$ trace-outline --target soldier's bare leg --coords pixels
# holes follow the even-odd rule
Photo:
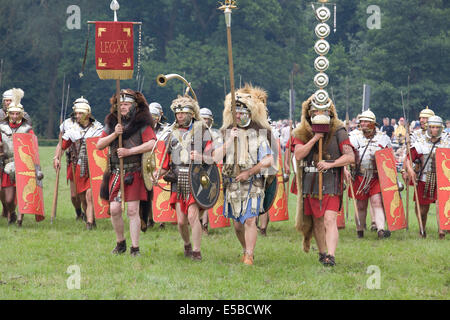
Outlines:
[[[323,254],[327,252],[326,231],[324,221],[324,216],[323,216],[319,218],[313,218],[313,231],[315,240],[319,250],[319,254]]]
[[[357,222],[356,229],[358,231],[364,231],[366,224],[366,220],[368,203],[368,199],[365,200],[357,200],[358,217],[359,217],[360,224],[359,226]]]
[[[262,213],[264,214],[259,215],[259,226],[261,233],[261,235],[265,236],[266,235],[266,231],[269,221],[269,216],[268,212]]]
[[[15,202],[15,191],[16,191],[15,187],[11,186],[12,187],[8,187],[1,189],[4,191],[5,201],[5,206],[8,213],[8,219],[9,223],[14,223],[17,218],[15,211],[16,207]]]
[[[94,209],[92,193],[92,189],[91,188],[87,190],[86,190],[85,194],[86,208],[86,214],[87,222],[89,223],[93,223],[94,221]]]
[[[179,203],[176,203],[175,208],[176,208],[177,218],[177,226],[185,246],[189,245],[190,243],[190,235],[188,225],[188,220],[187,216],[183,213],[181,212],[181,208]]]
[[[206,210],[200,210],[200,215],[201,219],[200,220],[203,233],[206,233],[204,234],[208,235],[208,211]]]
[[[375,222],[376,223],[377,231],[384,230],[385,230],[385,221],[386,221],[385,217],[385,213],[383,207],[381,192],[370,197],[370,204],[372,209]]]
[[[132,247],[137,248],[139,247],[139,238],[141,227],[141,222],[139,214],[139,202],[141,201],[129,201],[131,202],[127,202],[127,214],[130,221],[129,223],[130,225],[130,234],[132,245]]]
[[[71,199],[73,205],[75,209],[77,214],[77,218],[82,218],[81,204],[81,200],[76,191],[76,187],[74,182],[72,181],[70,181],[70,185]]]
[[[256,244],[257,236],[256,217],[252,217],[252,218],[247,219],[244,224],[245,234],[245,242],[246,246],[245,248],[247,255],[253,256],[254,250]]]
[[[189,206],[188,211],[188,220],[192,230],[193,251],[196,252],[200,252],[201,248],[202,228],[199,218],[199,210],[198,205],[194,204]]]
[[[337,212],[329,210],[326,210],[324,216],[325,235],[326,241],[326,246],[328,250],[328,254],[332,256],[335,256],[335,252],[336,250],[339,237],[338,229],[337,224]]]
[[[235,233],[239,241],[240,242],[244,252],[244,254],[246,249],[245,234],[245,229],[244,225],[237,221],[233,220],[234,230],[235,228]]]
[[[121,203],[116,201],[110,203],[110,208],[111,220],[114,230],[116,234],[116,239],[118,243],[123,241],[125,240],[124,233],[124,223],[122,215]]]
[[[0,200],[2,204],[2,217],[7,218],[8,216],[8,212],[6,208],[5,196],[4,193],[3,189],[1,190],[0,191]]]

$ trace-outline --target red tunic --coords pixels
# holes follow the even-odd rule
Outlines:
[[[15,182],[12,182],[9,175],[2,171],[2,177],[1,186],[2,188],[11,187],[16,187],[16,186]],[[22,124],[23,123],[17,124],[13,124],[9,122],[9,126],[13,129],[20,127]],[[28,133],[34,134],[33,130],[30,130]],[[0,142],[2,142],[2,139],[0,134]]]
[[[133,176],[133,181],[130,185],[126,184],[124,186],[125,202],[136,201],[147,201],[147,195],[148,195],[142,175],[142,172],[129,172],[124,175],[124,179],[130,176]],[[111,189],[117,174],[112,173],[110,177],[109,184],[110,195],[109,200],[110,202],[117,201],[115,198],[117,197],[120,190],[120,183],[119,179],[112,190]],[[143,132],[141,136],[143,143],[153,140],[156,140],[156,136],[153,130],[150,126],[147,126]],[[102,138],[108,136],[108,135],[104,130],[101,136]]]
[[[421,181],[418,181],[417,186],[417,191],[419,199],[419,204],[422,205],[428,205],[432,203],[435,203],[437,199],[437,191],[435,190],[433,195],[430,194],[430,189],[425,195],[425,182]],[[412,163],[413,162],[423,157],[423,155],[418,153],[414,147],[411,150]],[[416,197],[414,193],[414,201],[416,201]],[[409,155],[407,155],[407,156],[409,160]],[[410,186],[412,183],[411,181]]]
[[[306,194],[306,196],[304,199],[304,215],[313,215],[315,219],[324,216],[326,210],[331,210],[329,211],[339,212],[340,208],[341,195],[335,195],[331,196],[327,194],[323,194],[322,207],[320,210],[320,199],[313,197],[309,194]],[[294,152],[296,145],[304,145],[305,143],[299,139],[294,137],[291,146],[291,151]],[[352,146],[348,138],[339,144],[339,148],[342,154],[343,152],[343,146],[348,145]],[[296,191],[292,193],[298,194],[298,192],[295,179],[294,182],[295,186],[291,187],[291,191]]]
[[[91,188],[89,176],[89,171],[85,173],[85,174],[82,178],[81,175],[81,168],[79,164],[77,164],[75,168],[75,182],[77,193],[82,193]],[[64,140],[63,138],[62,143],[62,149],[65,150],[71,146],[73,141],[69,140]],[[70,171],[70,175],[73,181],[72,166],[70,166],[72,165],[68,166],[68,171]]]

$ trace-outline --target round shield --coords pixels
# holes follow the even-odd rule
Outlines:
[[[192,195],[200,208],[207,210],[213,207],[216,203],[220,193],[220,173],[218,168],[215,164],[211,165],[205,164],[191,164],[189,170],[189,182]]]
[[[264,212],[268,212],[269,210],[272,206],[276,197],[278,185],[276,176],[274,177],[272,181],[268,186],[265,191],[265,193],[263,205]]]
[[[152,177],[153,173],[156,168],[156,161],[155,154],[152,152],[147,152],[142,155],[142,163],[141,168],[145,186],[148,191],[151,191],[153,187],[153,181]]]

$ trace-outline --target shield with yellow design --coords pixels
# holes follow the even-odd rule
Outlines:
[[[153,220],[158,223],[167,222],[177,222],[177,218],[175,210],[171,208],[170,203],[170,198],[171,194],[170,190],[171,184],[162,179],[160,179],[157,184],[153,186],[153,199],[152,204]],[[156,162],[156,171],[160,169],[162,165],[165,151],[165,141],[158,141],[154,151]]]
[[[439,211],[439,226],[441,230],[450,230],[450,148],[436,148],[436,164],[437,186],[437,195]]]
[[[40,164],[38,145],[37,137],[33,134],[29,133],[15,133],[13,137],[16,186],[18,212],[21,214],[34,214],[37,222],[44,220],[43,180],[43,175]]]
[[[209,225],[212,229],[216,228],[230,227],[230,220],[223,215],[224,201],[223,185],[222,176],[222,169],[223,165],[219,163],[218,168],[220,173],[219,178],[220,176],[220,190],[218,199],[215,204],[212,208],[208,210],[208,217]]]
[[[388,228],[391,231],[393,231],[406,228],[406,221],[403,204],[398,186],[397,173],[394,154],[392,148],[386,148],[376,152],[375,157],[379,180]]]
[[[100,219],[110,218],[109,209],[109,202],[106,200],[101,198],[100,195],[101,186],[104,174],[107,169],[108,163],[108,148],[99,151],[96,147],[99,137],[94,137],[92,138],[86,138],[86,144],[88,157],[89,171],[90,181],[94,206],[95,218]]]
[[[282,171],[283,164],[282,155],[279,141],[277,141],[278,153],[278,171],[276,175],[277,186],[276,191],[275,198],[272,205],[269,209],[268,214],[269,212],[269,218],[271,222],[289,220],[288,210],[287,195],[284,182],[283,175],[283,169]]]

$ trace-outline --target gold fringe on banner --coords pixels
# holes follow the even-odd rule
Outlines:
[[[132,79],[134,70],[96,70],[98,75],[100,79],[104,80],[108,80],[112,79],[117,80],[125,80]]]

